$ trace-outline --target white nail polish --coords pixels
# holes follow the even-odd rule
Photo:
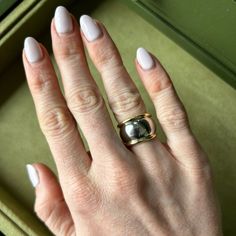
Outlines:
[[[27,58],[30,63],[34,63],[40,61],[42,59],[43,55],[43,54],[40,47],[38,43],[35,39],[31,37],[27,37],[24,42],[24,50]]]
[[[88,41],[93,41],[97,39],[101,34],[102,33],[99,27],[96,23],[91,17],[87,15],[84,15],[80,17],[80,25],[83,32],[85,36]]]
[[[64,34],[72,32],[73,28],[72,19],[69,12],[68,11],[65,7],[61,6],[60,6],[56,8],[54,18],[55,16],[55,25],[56,31],[60,34]]]
[[[35,187],[39,184],[39,176],[37,171],[33,165],[27,164],[26,167],[28,174],[30,180],[34,188]]]
[[[136,56],[137,60],[140,65],[144,70],[148,70],[152,68],[154,66],[154,62],[152,57],[151,56],[147,51],[146,49],[142,48],[138,48],[137,50],[137,54]]]

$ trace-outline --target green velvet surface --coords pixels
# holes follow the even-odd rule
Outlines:
[[[157,56],[170,74],[176,87],[177,91],[185,105],[189,115],[191,126],[198,139],[208,154],[213,168],[217,190],[220,197],[222,208],[225,235],[236,235],[235,214],[236,174],[234,169],[236,164],[236,143],[236,94],[235,90],[169,39],[148,23],[125,6],[115,0],[103,2],[92,12],[92,16],[103,22],[111,34],[121,53],[128,70],[141,92],[150,113],[155,114],[152,104],[143,88],[135,70],[134,61],[136,49],[140,46],[145,47]],[[0,186],[5,191],[5,195],[0,192],[0,199],[4,198],[2,205],[18,217],[12,219],[21,228],[28,228],[24,225],[29,225],[34,235],[51,235],[33,213],[34,191],[29,182],[25,169],[25,163],[43,162],[56,171],[53,160],[46,142],[39,128],[32,99],[25,80],[21,59],[19,58],[17,63],[11,66],[5,74],[1,75],[0,86],[1,90],[0,97]],[[81,9],[79,3],[73,7],[72,12],[79,18]],[[101,79],[90,62],[92,72],[97,82],[101,86]],[[40,39],[49,48],[50,42],[49,33]],[[5,232],[11,232],[11,224],[1,224],[0,229],[4,228]],[[164,139],[162,132],[158,128],[159,138]],[[0,224],[4,220],[0,215]],[[1,197],[9,194],[10,197]]]
[[[208,0],[192,1],[187,0],[177,1],[168,0],[164,1],[150,0],[139,0],[135,1],[131,0],[121,0],[141,15],[148,21],[171,39],[172,39],[179,45],[213,71],[220,77],[236,89],[236,50],[235,46],[236,36],[236,31],[232,30],[236,18],[235,11],[236,6],[235,1]]]
[[[236,5],[235,1],[208,0],[208,1],[201,0],[195,1],[184,0],[180,1],[167,0],[163,1],[149,0],[141,0],[141,2],[147,4],[152,9],[157,12],[172,26],[181,32],[200,48],[218,60],[223,64],[228,67],[235,73],[236,71],[236,49],[235,44],[236,36],[236,32],[233,28],[236,20],[236,15],[235,13]]]
[[[8,12],[10,8],[16,3],[17,3],[17,0],[0,0],[0,19],[5,13],[6,15],[7,10]]]

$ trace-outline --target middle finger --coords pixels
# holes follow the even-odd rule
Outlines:
[[[58,7],[56,10],[54,20],[52,21],[51,30],[53,50],[61,74],[67,102],[68,106],[78,123],[88,143],[91,153],[93,157],[99,156],[98,153],[103,154],[106,152],[114,152],[114,149],[120,142],[113,126],[108,112],[103,99],[96,84],[89,71],[86,59],[80,34],[79,28],[74,19],[64,7]],[[96,156],[92,153],[96,151]],[[104,157],[109,155],[102,155]]]
[[[146,108],[138,90],[123,64],[121,57],[114,43],[103,25],[86,15],[81,17],[80,21],[82,32],[82,36],[84,43],[95,66],[101,75],[110,106],[116,118],[119,123],[131,118],[146,113]],[[145,157],[148,151],[153,152],[154,148],[160,149],[161,144],[156,138],[148,142],[138,143],[137,145],[131,146],[131,150],[135,152],[140,158]]]
[[[124,66],[120,55],[116,47],[111,38],[103,26],[98,22],[97,22],[90,17],[85,15],[80,18],[80,22],[82,31],[82,36],[84,43],[95,66],[100,73],[105,87],[109,102],[111,108],[118,122],[121,122],[132,117],[145,113],[146,111],[143,101],[139,92]]]
[[[123,63],[117,48],[103,25],[86,15],[85,15],[80,18],[80,23],[82,31],[81,34],[85,45],[88,51],[89,55],[98,71],[100,72],[106,92],[110,106],[116,118],[119,123],[130,118],[146,113],[146,107],[137,88],[128,73]],[[164,149],[162,143],[155,138],[146,142],[141,142],[130,147],[131,150],[137,155],[139,160],[145,168],[153,169],[153,163],[158,164],[155,166],[161,166],[161,161],[165,166],[167,162],[159,158]]]

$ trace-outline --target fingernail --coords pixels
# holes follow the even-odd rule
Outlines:
[[[60,6],[56,8],[55,13],[55,25],[56,31],[60,34],[64,34],[72,32],[73,28],[72,19],[69,12],[68,11],[65,7],[61,6]]]
[[[34,188],[35,187],[39,184],[39,176],[37,171],[33,165],[29,164],[27,164],[26,167],[28,174],[30,180]]]
[[[40,61],[42,59],[43,55],[42,51],[38,43],[35,39],[31,37],[27,37],[24,42],[24,50],[27,58],[30,63],[34,63]]]
[[[147,70],[151,69],[154,65],[154,63],[153,59],[147,50],[143,48],[139,48],[137,49],[137,53],[136,57],[138,62],[142,68],[142,69]]]
[[[99,27],[96,23],[91,17],[87,15],[84,15],[80,17],[80,25],[83,32],[85,36],[88,41],[93,41],[97,39],[101,34],[102,33]]]

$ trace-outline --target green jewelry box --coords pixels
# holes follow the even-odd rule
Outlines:
[[[235,28],[236,16],[236,1],[234,0],[223,1],[219,0],[201,0],[195,1],[183,0],[179,1],[167,0],[163,1],[155,0],[122,0],[156,27],[194,56],[236,89],[236,32]]]
[[[21,0],[1,0],[0,3],[0,20],[2,20],[12,9],[13,8],[17,6],[17,4],[19,4]]]
[[[37,120],[32,99],[27,86],[21,60],[21,55],[24,38],[30,35],[34,36],[48,48],[51,54],[50,37],[50,21],[53,16],[56,5],[67,5],[78,20],[82,13],[88,13],[92,11],[92,16],[104,23],[121,52],[125,64],[129,72],[140,91],[147,107],[147,111],[155,116],[155,111],[148,96],[136,74],[134,63],[136,49],[141,46],[145,47],[158,57],[168,71],[183,102],[188,112],[192,129],[209,156],[215,177],[216,185],[222,207],[224,228],[225,235],[236,235],[235,214],[236,208],[235,201],[236,187],[235,158],[236,148],[234,140],[236,140],[236,93],[234,89],[196,60],[167,37],[120,2],[115,0],[99,1],[76,1],[72,6],[70,1],[62,0],[58,1],[40,0],[42,1],[24,0],[5,21],[0,23],[0,117],[0,231],[9,236],[27,235],[34,236],[43,236],[52,235],[38,219],[33,211],[34,193],[27,176],[24,164],[38,162],[43,162],[56,172],[55,166],[47,144],[40,130]],[[98,73],[89,60],[91,70],[103,94],[104,90]],[[159,125],[157,133],[160,140],[165,139]]]

